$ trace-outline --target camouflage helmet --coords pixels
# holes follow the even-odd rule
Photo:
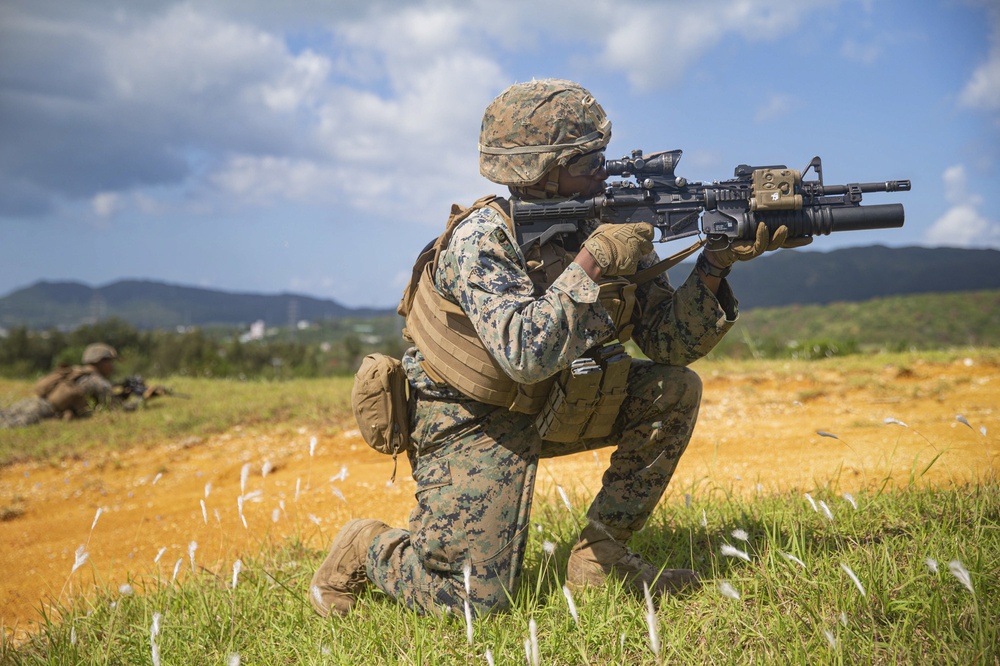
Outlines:
[[[588,91],[576,83],[559,79],[545,79],[512,85],[492,101],[483,115],[479,145],[481,174],[495,183],[516,187],[537,184],[553,167],[564,165],[573,157],[605,148],[611,139],[611,124],[602,108]]]
[[[86,365],[93,365],[107,359],[118,359],[117,351],[112,347],[104,343],[94,343],[87,346],[84,351],[82,357],[82,363]]]

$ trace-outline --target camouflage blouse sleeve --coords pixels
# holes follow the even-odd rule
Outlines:
[[[107,407],[115,407],[120,405],[121,401],[114,393],[114,387],[108,380],[96,372],[91,372],[81,377],[77,382],[77,386],[87,398],[91,405]]]
[[[633,339],[646,355],[654,361],[671,365],[685,366],[707,354],[734,325],[738,315],[738,303],[727,281],[723,279],[717,295],[708,289],[696,271],[692,270],[687,280],[675,290],[665,273],[639,288],[639,297],[642,308],[642,318],[633,331]],[[655,252],[640,262],[640,270],[656,261]]]
[[[505,372],[514,380],[523,383],[535,383],[556,373],[612,332],[613,324],[606,310],[597,301],[598,287],[576,263],[572,264],[538,297],[526,271],[524,257],[496,212],[483,208],[457,227],[447,250],[439,260],[435,281],[440,292],[460,305],[469,318],[487,349]]]

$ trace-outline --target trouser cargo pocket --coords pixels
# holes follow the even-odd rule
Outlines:
[[[463,513],[456,489],[452,482],[450,467],[447,459],[419,464],[414,474],[417,484],[416,496],[417,505],[410,517],[411,544],[419,559],[426,568],[443,572],[460,573],[469,557],[466,531],[465,527],[467,518]]]

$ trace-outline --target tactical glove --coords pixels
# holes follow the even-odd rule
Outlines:
[[[601,224],[582,245],[594,258],[604,276],[632,275],[636,272],[638,261],[644,255],[652,251],[653,227],[648,223],[638,223],[634,224]]]
[[[711,263],[721,268],[729,267],[737,261],[748,261],[757,257],[768,251],[772,251],[781,248],[790,248],[801,247],[812,242],[812,237],[805,237],[788,239],[788,228],[783,225],[778,227],[769,240],[767,227],[762,221],[757,228],[755,241],[749,241],[743,240],[732,242],[728,247],[718,250],[705,249],[711,255]]]

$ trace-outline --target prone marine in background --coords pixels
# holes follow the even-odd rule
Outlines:
[[[17,402],[5,409],[0,409],[0,429],[27,426],[47,419],[58,418],[64,420],[89,417],[97,409],[122,409],[126,411],[134,410],[145,400],[153,396],[168,394],[165,388],[157,386],[148,387],[139,379],[143,391],[135,391],[136,384],[134,379],[121,385],[112,384],[110,378],[114,373],[118,352],[110,345],[103,343],[94,343],[87,346],[81,358],[82,364],[77,366],[62,366],[37,381],[34,387],[35,396]]]

